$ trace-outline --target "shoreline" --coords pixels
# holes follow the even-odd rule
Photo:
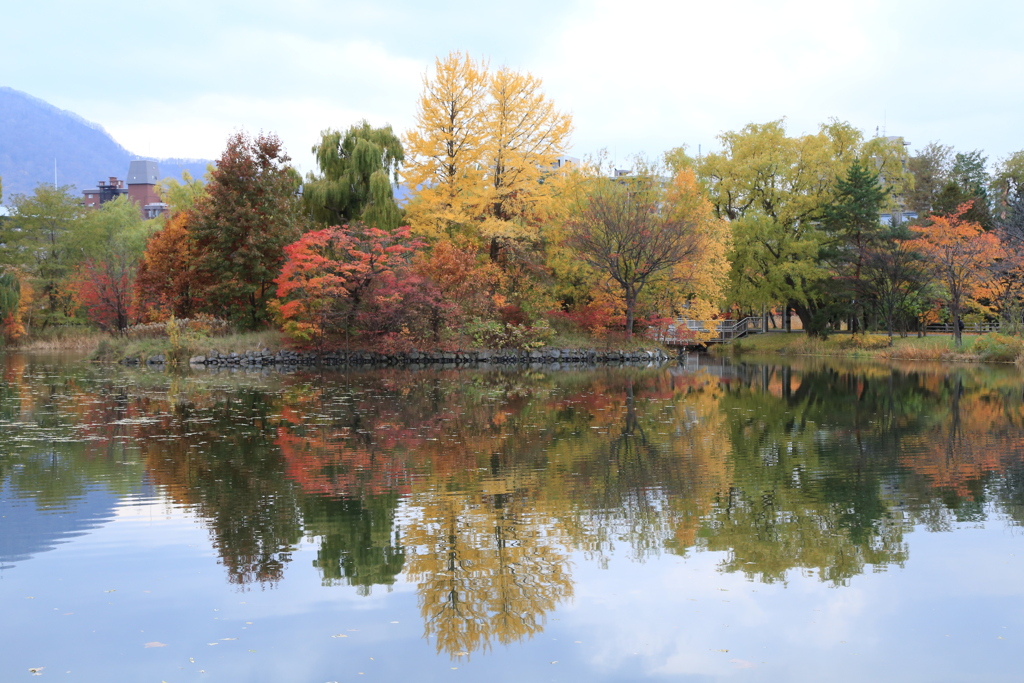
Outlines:
[[[411,352],[388,353],[360,351],[331,351],[320,354],[312,351],[257,351],[199,354],[189,357],[186,364],[193,367],[362,366],[495,366],[499,365],[580,366],[625,363],[662,363],[675,359],[662,349],[626,350],[564,349],[544,348],[529,351],[519,350],[491,350],[436,352]],[[154,366],[175,364],[163,354],[157,354],[145,359],[137,356],[121,359],[118,363],[130,366]]]
[[[962,347],[956,347],[952,335],[937,335],[894,337],[890,347],[888,334],[834,334],[825,339],[811,338],[802,333],[769,332],[742,338],[713,348],[708,352],[719,357],[771,356],[792,357],[796,356],[841,358],[882,362],[896,361],[1016,364],[1024,368],[1024,339],[998,333],[964,334]]]

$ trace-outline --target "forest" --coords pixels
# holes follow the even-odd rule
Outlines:
[[[568,156],[574,122],[544,92],[541,78],[455,52],[437,59],[416,104],[416,125],[404,134],[366,121],[324,130],[312,148],[318,169],[302,178],[277,135],[235,133],[204,178],[164,179],[159,188],[169,214],[147,221],[125,196],[88,210],[70,187],[48,185],[7,198],[10,215],[0,218],[0,326],[8,346],[62,329],[125,336],[140,328],[204,335],[224,331],[280,330],[296,347],[407,351],[416,349],[529,348],[675,334],[703,341],[702,333],[670,326],[678,317],[702,321],[777,313],[786,326],[793,315],[811,337],[840,331],[910,335],[935,322],[950,322],[959,345],[959,322],[999,322],[1002,333],[1020,335],[1024,307],[1024,149],[992,162],[981,150],[963,151],[932,141],[914,153],[900,137],[870,137],[847,122],[832,118],[813,133],[792,135],[780,119],[720,133],[718,151],[696,156],[684,145],[616,169],[604,153],[579,161]]]

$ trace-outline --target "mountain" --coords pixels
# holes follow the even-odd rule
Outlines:
[[[29,193],[40,183],[52,183],[54,179],[54,162],[56,158],[58,185],[75,185],[79,191],[95,187],[98,180],[107,180],[111,175],[124,180],[131,160],[153,158],[134,155],[119,144],[99,125],[88,121],[70,111],[62,110],[38,98],[7,87],[0,87],[0,178],[3,184],[3,202],[8,204],[12,194]],[[159,163],[161,177],[178,177],[186,169],[195,177],[202,177],[211,161],[199,159],[154,159]]]

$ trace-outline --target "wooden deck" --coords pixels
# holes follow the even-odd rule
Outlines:
[[[685,319],[678,319],[674,324],[669,326],[667,333],[659,340],[669,346],[682,348],[700,346],[704,344],[725,343],[748,335],[764,333],[763,319],[759,317],[749,317],[738,321],[729,320],[719,321],[700,321]],[[715,336],[703,342],[696,341],[683,330],[690,332],[696,332],[715,331]]]

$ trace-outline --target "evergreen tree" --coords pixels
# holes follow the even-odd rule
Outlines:
[[[961,205],[970,202],[972,207],[963,215],[963,220],[980,224],[984,230],[991,230],[994,226],[988,189],[990,179],[986,168],[987,158],[978,150],[967,153],[956,153],[948,180],[936,199],[932,214],[951,216]]]
[[[847,169],[846,177],[837,178],[835,201],[823,209],[823,224],[832,239],[831,257],[837,270],[844,276],[848,286],[834,293],[849,302],[839,302],[853,313],[854,330],[858,329],[864,308],[863,303],[864,286],[863,271],[868,252],[876,245],[882,235],[879,214],[888,192],[880,183],[879,174],[873,172],[856,159]]]

